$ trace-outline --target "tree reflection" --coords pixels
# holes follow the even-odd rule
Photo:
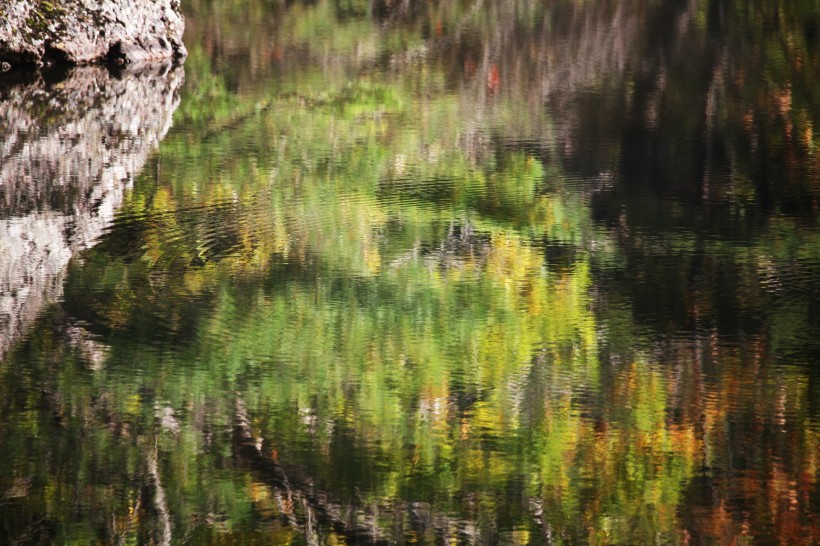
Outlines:
[[[742,7],[713,2],[518,2],[190,2],[189,80],[171,132],[157,154],[163,172],[143,172],[99,244],[70,265],[61,302],[0,366],[3,393],[0,455],[10,462],[0,475],[3,532],[16,539],[242,542],[673,543],[806,543],[817,537],[817,455],[816,292],[814,87],[816,17],[810,2],[748,3]],[[81,326],[80,341],[65,344],[61,323]]]

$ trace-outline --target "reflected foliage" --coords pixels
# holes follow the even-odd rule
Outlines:
[[[190,1],[186,87],[172,129],[97,244],[70,265],[61,301],[0,365],[0,457],[0,534],[18,542],[249,543],[772,544],[810,544],[817,540],[818,466],[817,280],[818,276],[816,92],[818,12],[813,2],[568,2]]]

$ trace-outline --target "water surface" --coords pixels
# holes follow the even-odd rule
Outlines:
[[[0,538],[13,543],[505,544],[812,544],[820,540],[820,368],[820,162],[814,125],[820,123],[820,11],[814,1],[450,1],[187,1],[186,66],[112,75],[97,69],[0,89],[0,260]]]

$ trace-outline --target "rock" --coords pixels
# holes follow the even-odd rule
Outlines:
[[[16,66],[58,63],[80,64],[105,61],[121,64],[160,59],[182,59],[188,54],[182,42],[184,23],[179,0],[110,0],[106,1],[74,0],[0,0],[0,61]]]

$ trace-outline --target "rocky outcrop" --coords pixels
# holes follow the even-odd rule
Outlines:
[[[103,67],[78,67],[56,85],[40,81],[24,86],[0,87],[0,361],[15,340],[24,333],[43,307],[61,297],[63,273],[70,259],[79,251],[92,245],[110,224],[129,187],[170,127],[173,113],[179,104],[179,91],[184,78],[182,69],[155,63],[139,71],[132,68],[116,77]]]
[[[184,23],[179,0],[113,0],[103,1],[81,0],[0,0],[0,62],[7,68],[14,65],[39,65],[45,63],[64,62],[76,64],[104,61],[120,64],[159,59],[182,58],[187,54],[182,41]]]

